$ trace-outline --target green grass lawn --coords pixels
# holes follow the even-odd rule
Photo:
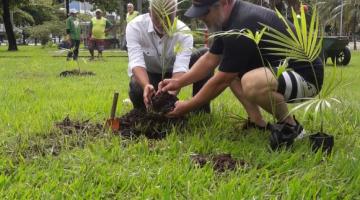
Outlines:
[[[228,90],[212,102],[212,113],[208,115],[190,117],[186,129],[182,131],[173,129],[166,139],[157,141],[141,138],[130,141],[109,133],[105,133],[95,136],[90,134],[74,135],[64,135],[53,125],[68,116],[75,120],[90,120],[94,123],[103,123],[109,115],[114,91],[120,91],[117,116],[127,113],[132,107],[122,102],[128,97],[127,57],[116,57],[117,53],[104,52],[104,61],[80,63],[81,70],[96,72],[96,76],[59,78],[59,73],[77,67],[58,54],[56,49],[35,47],[20,47],[20,52],[8,52],[1,46],[0,54],[0,198],[46,199],[75,198],[93,199],[104,198],[135,199],[308,199],[360,199],[360,102],[360,52],[353,52],[350,66],[341,69],[346,85],[337,90],[335,96],[343,102],[339,105],[333,104],[333,110],[325,113],[325,131],[335,136],[335,144],[332,155],[328,158],[319,153],[312,153],[307,139],[297,141],[290,151],[270,152],[267,145],[269,133],[252,130],[240,131],[237,127],[241,122],[228,118],[232,113],[246,117],[240,104]],[[245,160],[249,165],[224,173],[216,173],[209,164],[202,168],[196,168],[189,158],[192,153],[216,154],[229,152],[234,158]],[[312,113],[305,115],[300,111],[295,114],[309,132],[319,132],[319,124]],[[191,88],[185,88],[180,95],[181,99],[190,98]],[[50,154],[55,144],[62,149],[58,155]],[[329,64],[326,68],[327,74],[332,68]],[[82,51],[82,55],[88,55],[87,51]],[[271,121],[270,115],[265,115],[267,119]]]

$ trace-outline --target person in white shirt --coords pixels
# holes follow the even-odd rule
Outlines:
[[[163,24],[159,18],[159,15],[154,5],[152,0],[150,3],[149,13],[138,16],[129,23],[126,28],[126,40],[127,44],[129,61],[128,68],[128,74],[130,78],[130,86],[129,97],[133,104],[134,108],[145,109],[150,103],[150,99],[156,92],[159,82],[164,78],[177,78],[185,74],[201,55],[205,54],[209,50],[205,48],[193,51],[193,39],[192,35],[182,32],[178,32],[174,35],[169,37],[164,30]],[[176,0],[159,0],[166,5],[170,5],[173,11],[168,17],[173,22],[176,18]],[[204,79],[193,84],[193,97],[212,75],[212,73],[207,75]],[[177,29],[182,30],[191,30],[182,22],[177,19]],[[165,54],[166,72],[164,77],[162,77],[163,68],[161,67],[163,51]],[[197,112],[210,112],[210,102],[197,110]],[[175,53],[174,50],[180,43],[182,51]],[[175,95],[180,91],[169,91],[169,92]],[[160,16],[166,20],[167,16]]]

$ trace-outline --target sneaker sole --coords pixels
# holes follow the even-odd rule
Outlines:
[[[294,141],[303,139],[306,135],[307,134],[304,128],[300,133],[295,139],[296,140]]]

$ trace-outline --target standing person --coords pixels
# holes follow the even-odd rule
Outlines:
[[[134,10],[134,5],[132,3],[128,3],[127,6],[126,23],[127,24],[137,16],[139,15],[139,12]],[[122,49],[127,51],[126,42],[126,35],[124,32],[122,47]]]
[[[139,15],[139,12],[134,10],[134,5],[132,3],[128,3],[127,5],[127,9],[126,20],[127,24],[137,16]]]
[[[286,126],[293,131],[293,135],[302,136],[303,128],[288,112],[287,103],[299,98],[313,97],[318,94],[322,86],[324,69],[321,59],[317,58],[313,63],[314,70],[308,62],[295,62],[290,59],[288,68],[293,71],[285,71],[277,79],[273,74],[269,66],[264,66],[260,60],[264,59],[264,63],[271,63],[271,66],[278,66],[285,58],[280,56],[270,55],[269,48],[276,47],[272,44],[265,41],[270,37],[265,35],[259,44],[260,54],[254,41],[244,36],[231,35],[223,37],[216,37],[211,49],[195,63],[191,70],[183,76],[165,80],[159,84],[160,91],[176,90],[200,79],[208,72],[214,70],[219,64],[219,70],[204,86],[196,96],[187,101],[178,101],[174,110],[167,115],[172,116],[183,115],[216,97],[228,87],[243,105],[248,115],[248,120],[244,128],[254,128],[265,129],[267,125],[262,116],[259,108],[263,109],[277,118],[279,124]],[[263,28],[262,24],[270,26],[282,33],[288,35],[284,24],[273,11],[241,0],[193,0],[193,4],[184,15],[189,17],[201,19],[212,32],[223,31],[249,29],[253,32],[259,31]]]
[[[67,39],[66,39],[69,45],[70,49],[70,50],[67,55],[67,60],[69,60],[72,58],[74,59],[72,60],[77,60],[79,52],[80,41],[80,37],[81,31],[79,20],[78,21],[77,15],[78,11],[75,9],[71,9],[70,12],[70,16],[67,18],[66,23],[66,27]]]
[[[189,34],[183,33],[189,29],[185,24],[176,18],[177,0],[152,0],[150,3],[149,13],[141,15],[132,20],[127,26],[126,31],[126,37],[129,61],[128,68],[128,74],[130,78],[129,88],[130,86],[129,97],[133,104],[134,108],[144,109],[149,106],[151,97],[155,94],[158,84],[162,79],[162,75],[163,71],[161,63],[162,56],[165,56],[167,62],[165,77],[180,78],[199,57],[208,50],[204,49],[192,53],[193,41],[193,37]],[[183,31],[169,37],[164,29],[164,24],[160,21],[165,19],[169,19],[173,24],[176,19],[177,29]],[[193,96],[197,93],[203,85],[212,74],[211,72],[207,72],[202,79],[193,84]],[[170,11],[168,18],[159,14],[158,9],[155,5],[167,5],[165,9]],[[198,109],[197,112],[210,112],[210,102],[205,102],[203,106]],[[182,51],[178,53],[174,53],[174,49],[179,43],[182,47]],[[172,94],[177,95],[180,90],[176,89],[168,92]],[[161,54],[165,51],[165,55]],[[163,45],[168,44],[167,47]]]
[[[91,22],[90,22],[89,43],[89,51],[91,56],[90,60],[94,60],[94,50],[97,49],[98,53],[98,57],[102,57],[102,53],[104,50],[106,35],[113,27],[112,23],[104,17],[102,16],[102,12],[99,8],[95,11],[96,17],[92,18]]]

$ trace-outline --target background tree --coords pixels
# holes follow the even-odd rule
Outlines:
[[[343,19],[344,23],[343,22],[344,28],[344,32],[347,33],[352,36],[352,37],[354,44],[354,49],[357,50],[356,41],[356,36],[358,35],[358,31],[357,29],[360,19],[358,12],[360,8],[360,2],[357,0],[349,0],[344,3],[344,15]]]
[[[16,5],[19,5],[24,4],[28,2],[27,0],[1,0],[1,2],[0,6],[2,9],[2,17],[6,31],[6,33],[8,41],[8,51],[17,51],[18,49],[17,47],[15,34],[13,28],[13,22],[12,22],[10,10],[13,8],[15,8]]]
[[[69,7],[70,1],[71,0],[65,0],[65,6],[66,12],[66,16],[69,16],[69,12],[70,6]]]
[[[36,39],[40,39],[41,45],[45,45],[51,40],[50,35],[59,37],[65,34],[65,25],[63,22],[57,21],[48,21],[44,23],[43,24],[30,27],[26,30],[30,33],[30,37]]]

